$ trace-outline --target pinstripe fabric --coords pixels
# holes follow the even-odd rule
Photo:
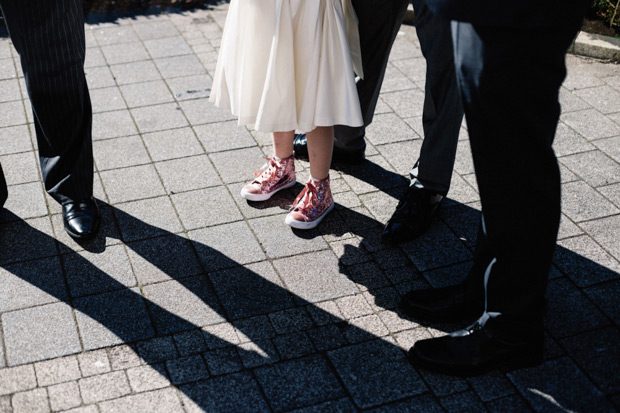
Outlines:
[[[46,191],[60,203],[92,197],[93,177],[92,139],[91,135],[92,119],[92,110],[84,72],[85,45],[84,26],[81,0],[0,0],[0,4],[14,45],[19,54],[32,106],[42,172]]]

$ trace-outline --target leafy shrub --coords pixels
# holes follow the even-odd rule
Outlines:
[[[620,31],[620,0],[593,0],[588,17],[603,20],[608,27],[616,30],[616,32]]]

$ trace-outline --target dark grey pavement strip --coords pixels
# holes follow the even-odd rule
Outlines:
[[[58,207],[46,198],[39,177],[24,84],[8,39],[0,40],[0,160],[10,172],[8,206],[0,215],[0,412],[79,410],[83,412],[134,411],[377,411],[546,410],[553,409],[608,411],[620,408],[620,377],[617,373],[620,316],[617,298],[620,293],[620,165],[617,144],[620,137],[620,67],[611,64],[568,55],[569,72],[560,96],[564,109],[555,144],[563,173],[563,222],[549,287],[545,362],[539,367],[506,373],[501,371],[467,380],[414,371],[402,353],[417,340],[450,331],[455,326],[423,325],[402,318],[394,309],[399,297],[410,289],[459,282],[471,262],[480,207],[465,129],[460,144],[451,192],[433,226],[424,239],[398,247],[382,245],[377,236],[395,204],[420,145],[424,66],[413,27],[404,25],[395,45],[375,119],[368,131],[367,162],[358,166],[333,165],[337,208],[319,229],[305,233],[293,232],[283,224],[283,216],[296,191],[290,190],[263,204],[246,203],[237,196],[239,188],[270,150],[269,137],[239,128],[231,115],[207,102],[226,6],[215,9],[122,18],[87,26],[87,78],[93,92],[96,188],[105,221],[100,238],[80,246],[65,235]],[[298,162],[299,180],[307,174],[308,163]]]

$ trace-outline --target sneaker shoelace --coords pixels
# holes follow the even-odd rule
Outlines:
[[[276,176],[278,169],[281,165],[276,161],[272,158],[266,158],[267,163],[262,167],[254,172],[256,179],[251,184],[257,184],[261,185],[266,182],[272,181]]]
[[[298,211],[306,217],[310,211],[315,208],[318,202],[318,190],[316,186],[311,181],[307,182],[302,191],[296,198],[291,209],[291,211],[297,210]]]

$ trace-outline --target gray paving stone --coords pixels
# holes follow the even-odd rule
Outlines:
[[[202,354],[206,362],[208,370],[212,376],[216,376],[226,374],[237,372],[243,369],[243,365],[236,349],[232,347],[228,347],[209,351]]]
[[[390,285],[390,281],[379,267],[373,262],[366,262],[347,267],[346,272],[350,279],[355,282],[360,290],[365,290],[383,287]],[[400,265],[406,264],[406,257],[398,250],[384,250],[373,256],[375,261],[379,261],[386,266],[388,266],[390,262],[401,260]],[[395,255],[396,259],[392,259]],[[388,273],[389,269],[385,272]]]
[[[172,36],[156,39],[145,40],[144,44],[152,58],[156,59],[160,58],[184,55],[188,55],[192,53],[192,50],[185,40],[182,36]]]
[[[117,398],[129,394],[131,391],[125,372],[121,371],[119,371],[82,379],[78,382],[84,403],[88,404]]]
[[[588,410],[594,405],[601,411],[610,411],[611,407],[603,395],[569,358],[564,357],[559,359],[546,362],[540,366],[516,371],[508,374],[509,379],[514,383],[536,412],[556,408],[560,405],[562,409],[575,411]]]
[[[189,192],[174,194],[171,197],[185,228],[189,230],[241,220],[242,216],[225,186],[218,186]],[[243,229],[247,229],[247,225],[243,225]]]
[[[75,299],[73,305],[76,310],[76,316],[84,348],[88,350],[102,348],[126,342],[130,342],[150,337],[154,334],[143,299],[134,288],[120,291],[107,293]]]
[[[147,365],[130,368],[126,372],[131,387],[134,392],[142,392],[154,390],[170,386],[170,382],[163,364],[153,364],[151,365]]]
[[[560,240],[580,235],[584,233],[582,229],[565,215],[563,213],[560,218],[560,226],[557,238]]]
[[[182,162],[190,162],[197,159],[210,164],[207,157],[187,158],[187,156],[204,154],[204,151],[191,128],[176,129],[151,133],[143,135],[144,141],[154,162],[165,160],[179,158],[184,158],[179,162],[173,163],[178,167],[182,167]],[[186,180],[191,180],[198,179],[198,176],[188,176]],[[192,172],[186,168],[185,172]],[[174,192],[180,192],[179,189]]]
[[[131,84],[141,82],[156,80],[160,80],[161,76],[157,68],[153,62],[149,60],[144,61],[120,64],[109,66],[116,80],[119,85]]]
[[[89,90],[93,90],[99,88],[115,86],[116,84],[115,80],[109,67],[105,66],[87,68],[85,72],[89,89]]]
[[[26,114],[24,111],[24,106],[20,100],[8,102],[0,103],[0,125],[7,126],[19,125],[27,123]]]
[[[312,320],[304,308],[294,308],[276,312],[269,314],[269,318],[275,330],[279,334],[283,334],[306,330],[314,325],[313,324]]]
[[[117,218],[122,237],[125,242],[135,241],[153,237],[181,232],[183,229],[170,200],[166,197],[161,197],[157,198],[131,202],[114,207],[114,213]],[[131,243],[127,245],[131,248],[137,248],[133,251],[144,251],[143,244],[135,244]],[[158,241],[154,241],[150,244],[153,248],[158,245]],[[148,257],[148,253],[144,252],[144,255]]]
[[[516,412],[531,411],[531,407],[524,400],[522,396],[512,395],[487,403],[486,408],[491,412],[496,413]]]
[[[397,313],[393,311],[382,311],[377,314],[384,325],[386,326],[390,333],[397,333],[401,331],[407,330],[418,327],[418,324],[409,320],[403,318]]]
[[[120,89],[126,101],[129,108],[161,104],[174,101],[174,97],[163,80],[156,80],[139,83],[136,83],[120,86]]]
[[[188,55],[168,57],[153,60],[164,78],[168,79],[193,75],[205,74],[206,72],[205,68],[195,55],[189,53]]]
[[[255,369],[255,374],[265,393],[274,411],[283,411],[315,404],[319,402],[344,396],[344,391],[331,371],[324,358],[317,356],[306,357],[306,358],[279,363],[273,366]]]
[[[248,406],[252,406],[252,410],[256,412],[269,412],[270,410],[257,383],[250,373],[246,372],[242,372],[224,376],[212,378],[208,380],[186,385],[180,387],[182,400],[186,410],[190,413],[206,411],[238,411],[246,409]]]
[[[618,243],[618,233],[620,233],[620,216],[616,215],[611,217],[601,219],[581,224],[581,227],[591,236],[604,248],[618,260],[620,260],[620,243]]]
[[[144,60],[148,60],[149,56],[147,51],[141,43],[137,42],[133,42],[129,43],[126,43],[114,45],[109,45],[101,47],[101,50],[108,64],[113,65],[122,63],[126,63]]]
[[[559,122],[557,128],[553,146],[556,156],[560,157],[593,150],[595,147],[563,122]]]
[[[323,351],[335,349],[344,345],[346,341],[339,327],[333,324],[318,327],[308,330],[308,335],[317,350],[321,352]]]
[[[264,163],[264,155],[258,147],[241,149],[216,153],[210,155],[214,165],[223,181],[228,184],[238,182],[249,183],[254,179],[253,172],[261,167]],[[242,167],[239,165],[245,165]]]
[[[1,318],[6,347],[6,354],[9,365],[13,365],[37,361],[56,357],[78,352],[81,348],[71,307],[63,303],[56,303],[2,314]]]
[[[493,372],[486,375],[468,378],[467,380],[477,395],[483,402],[487,402],[515,394],[515,389],[511,383],[504,374],[497,372]]]
[[[202,380],[210,376],[204,361],[200,355],[194,355],[192,356],[184,357],[167,361],[166,364],[167,368],[170,373],[171,382],[177,385]]]
[[[154,284],[143,287],[143,292],[149,306],[154,322],[156,330],[161,334],[167,334],[173,332],[182,331],[200,326],[219,323],[224,321],[216,298],[205,276],[198,276],[185,279]]]
[[[142,24],[134,24],[133,27],[135,31],[142,40],[146,40],[159,38],[163,38],[171,36],[175,36],[179,34],[177,28],[169,21],[158,21],[156,22],[150,22]]]
[[[312,303],[332,299],[357,293],[359,291],[353,282],[338,271],[337,259],[331,251],[321,251],[277,260],[272,263],[280,274],[289,291],[302,299]]]
[[[46,413],[50,411],[50,407],[48,402],[46,390],[41,388],[15,394],[12,398],[13,413]]]
[[[272,340],[281,358],[284,360],[306,356],[315,353],[315,350],[312,342],[307,334],[302,331],[291,333],[284,335],[279,335]]]
[[[88,69],[88,68],[104,66],[106,65],[105,59],[102,53],[99,48],[88,48],[86,52],[85,61],[84,67]]]
[[[139,133],[129,112],[124,110],[122,111],[118,111],[99,113],[93,114],[93,139],[94,141],[102,139],[126,136],[135,135]]]
[[[108,356],[112,370],[120,370],[138,366],[143,362],[140,358],[134,348],[128,345],[122,345],[114,347],[108,348]]]
[[[602,139],[595,141],[595,145],[603,152],[608,156],[615,160],[616,162],[620,162],[620,137],[610,138]]]
[[[33,149],[32,144],[29,138],[29,133],[27,125],[17,125],[19,126],[3,127],[0,136],[0,155],[5,155],[14,153],[30,151]]]
[[[562,121],[588,140],[610,137],[620,135],[620,126],[601,113],[593,109],[592,109],[566,113],[561,116]]]
[[[206,74],[196,75],[166,80],[173,93],[174,97],[179,101],[191,99],[204,99],[209,97],[212,84],[212,80],[210,76]]]
[[[546,296],[548,304],[548,311],[545,318],[545,325],[546,329],[553,337],[557,338],[564,337],[608,325],[609,321],[605,317],[580,290],[575,287],[566,279],[556,279],[550,281],[548,287]]]
[[[58,358],[46,361],[39,362],[34,365],[39,386],[48,386],[75,380],[79,379],[82,376],[79,368],[77,357],[73,356]]]
[[[234,326],[229,323],[222,323],[203,327],[202,328],[203,335],[209,349],[217,349],[240,343],[240,339]]]
[[[135,120],[139,130],[143,133],[152,132],[189,126],[187,120],[176,103],[166,103],[164,104],[141,107],[131,109],[131,113]]]
[[[329,352],[328,355],[337,372],[358,408],[368,408],[420,394],[428,390],[421,378],[406,360],[402,351],[393,345],[381,340],[376,340],[366,343],[342,348]],[[366,360],[360,364],[359,360]]]
[[[560,161],[571,170],[582,178],[586,182],[595,187],[617,183],[620,178],[620,165],[612,160],[602,152],[597,150],[563,157]]]
[[[562,207],[563,213],[576,222],[595,219],[617,214],[620,210],[608,201],[602,196],[583,181],[565,183],[562,187]]]
[[[254,341],[241,344],[236,347],[238,353],[245,368],[253,368],[261,366],[271,365],[280,361],[279,355],[270,340],[254,340]]]
[[[94,28],[91,32],[97,41],[98,45],[103,46],[115,44],[137,42],[139,39],[131,26],[127,25],[119,25],[121,26],[101,27]]]
[[[239,127],[234,120],[229,122],[213,123],[195,127],[195,130],[206,151],[210,153],[242,148],[253,147],[256,143],[252,136],[245,127]]]
[[[90,91],[91,100],[94,113],[126,109],[127,107],[119,89],[115,86],[112,87],[95,89]]]
[[[179,333],[174,335],[173,338],[177,348],[181,356],[191,355],[206,351],[208,350],[208,346],[203,337],[203,334],[201,330],[192,330],[185,332]]]
[[[183,411],[182,405],[173,387],[165,389],[157,390],[151,392],[132,395],[109,401],[104,402],[99,405],[101,413],[122,413],[132,411],[146,411],[156,413],[178,412]]]
[[[78,406],[82,403],[77,382],[72,381],[51,386],[47,389],[49,397],[49,401],[52,411],[67,410]]]
[[[580,90],[573,92],[578,96],[602,113],[607,114],[616,112],[620,112],[620,92],[606,85],[604,86],[594,87]]]
[[[205,99],[193,99],[193,100],[180,101],[180,106],[187,117],[191,125],[195,126],[198,125],[208,123],[220,122],[237,119],[228,110],[217,107]]]
[[[88,377],[102,374],[112,371],[106,350],[97,350],[80,354],[77,356],[82,374],[83,377]]]
[[[3,92],[0,98],[0,102],[5,102],[19,100],[22,98],[19,83],[16,79],[9,79],[7,80],[0,80],[0,87]]]
[[[138,343],[137,347],[140,357],[148,363],[152,365],[157,362],[161,362],[169,359],[173,359],[178,357],[177,351],[174,345],[174,340],[170,337],[157,337],[152,339]]]
[[[0,79],[12,79],[18,76],[17,75],[15,69],[15,64],[12,58],[2,58],[0,61]]]
[[[336,303],[339,308],[341,313],[345,319],[350,319],[359,317],[369,315],[373,313],[373,309],[361,294],[357,294],[355,295],[343,297],[336,299]]]
[[[96,405],[88,405],[90,406],[85,406],[63,411],[63,413],[99,413],[99,412]]]
[[[35,152],[27,152],[1,156],[0,158],[0,162],[3,166],[3,170],[7,185],[15,185],[39,180],[38,160],[37,161]]]
[[[605,251],[588,236],[584,236],[586,235],[559,241],[555,252],[554,263],[580,287],[584,287],[612,279],[616,279],[620,278],[620,263]]]
[[[559,100],[561,105],[562,113],[566,113],[591,108],[591,105],[586,102],[582,99],[575,93],[571,91],[564,87],[561,87],[560,90]]]
[[[268,316],[260,315],[240,320],[235,322],[235,328],[239,337],[239,342],[245,343],[247,342],[272,338],[276,336],[277,334]]]
[[[4,206],[6,210],[11,211],[11,214],[0,214],[0,222],[6,219],[18,219],[16,218],[26,219],[44,216],[48,214],[48,210],[46,204],[45,193],[40,182],[25,183],[27,184],[14,185],[10,187],[8,199]]]
[[[475,393],[470,391],[448,396],[440,399],[441,404],[447,412],[459,412],[463,410],[463,406],[467,406],[467,412],[486,412],[486,409],[484,405],[477,397]]]
[[[308,407],[293,410],[290,412],[299,413],[315,413],[327,411],[333,412],[344,413],[353,412],[357,411],[352,403],[349,399],[344,398],[339,400],[330,401],[316,405]]]
[[[408,118],[422,115],[424,92],[416,88],[410,90],[393,92],[391,93],[382,94],[383,101],[389,105],[400,118]]]
[[[162,162],[156,164],[157,169],[161,176],[165,187],[171,194],[209,187],[218,186],[222,183],[217,172],[213,167],[209,159],[206,155],[202,155]]]
[[[357,343],[374,339],[378,337],[384,337],[391,333],[376,314],[365,316],[348,320],[348,325],[345,327],[343,332],[345,337],[349,343]]]
[[[617,304],[617,298],[620,293],[620,281],[617,280],[584,289],[586,293],[597,306],[617,325],[620,325],[620,309]]]
[[[96,141],[93,144],[93,148],[96,164],[99,171],[124,167],[140,165],[150,163],[148,154],[139,136],[131,136],[121,138]]]
[[[0,312],[5,312],[43,304],[48,304],[60,300],[66,300],[67,294],[63,280],[62,270],[58,258],[49,258],[40,260],[30,261],[0,267]]]
[[[395,114],[384,114],[374,116],[372,123],[367,130],[367,134],[368,138],[374,145],[378,145],[408,140],[417,135],[409,126],[409,125]]]
[[[413,411],[429,412],[436,413],[445,412],[436,399],[430,395],[417,396],[403,401],[393,403],[374,409],[369,410],[370,412],[377,413],[407,413]]]
[[[22,391],[33,389],[37,387],[37,382],[34,369],[32,365],[23,365],[23,366],[4,368],[0,370],[0,396],[3,396]]]
[[[74,297],[122,289],[128,287],[132,287],[137,285],[127,253],[122,245],[115,245],[106,248],[104,252],[93,253],[86,251],[66,255],[64,261],[70,293]]]
[[[405,182],[402,176],[394,172],[392,166],[386,162],[384,158],[380,156],[367,156],[366,161],[358,165],[341,165],[338,169],[342,174],[343,178],[356,194],[362,194],[375,191],[378,189],[384,191],[395,188],[402,188]],[[411,169],[411,165],[407,168]]]

